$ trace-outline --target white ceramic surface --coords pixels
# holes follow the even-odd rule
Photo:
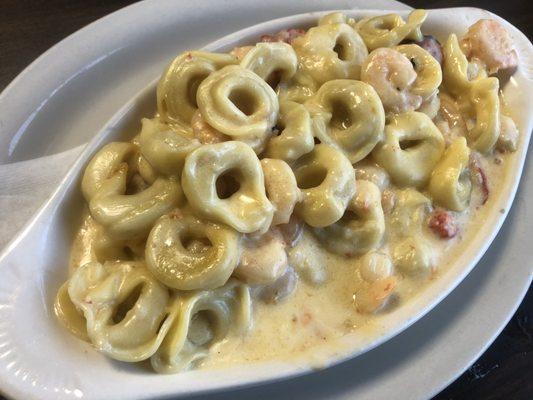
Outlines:
[[[65,275],[64,261],[72,228],[65,228],[74,218],[72,213],[76,208],[73,204],[80,198],[76,188],[68,190],[67,185],[76,181],[77,173],[89,155],[101,141],[103,137],[99,140],[93,141],[60,189],[18,240],[13,243],[1,260],[4,279],[0,283],[1,294],[0,301],[0,335],[3,340],[0,344],[0,378],[2,389],[11,394],[34,393],[40,398],[45,396],[51,398],[84,396],[90,398],[99,398],[134,395],[140,398],[158,394],[183,393],[200,388],[205,390],[247,382],[251,379],[277,377],[295,371],[295,366],[278,364],[269,366],[247,367],[245,371],[239,370],[226,371],[222,373],[193,372],[166,379],[104,359],[88,347],[85,354],[81,345],[58,328],[49,314],[52,299],[59,282]],[[404,315],[398,315],[396,321],[388,321],[399,330],[414,320],[405,319],[407,314],[418,317],[429,307],[436,302],[469,270],[462,265],[449,281],[443,280],[441,289],[437,286],[418,309],[406,310]],[[153,93],[149,89],[135,102],[126,107],[123,112],[133,117],[130,123],[137,124],[139,112],[153,107]],[[107,139],[118,134],[116,127],[119,121],[114,120],[103,134]],[[263,28],[268,32],[295,21],[286,19]],[[258,37],[261,27],[239,34],[239,39],[248,34]],[[487,223],[494,229],[503,219],[502,215]],[[474,21],[481,11],[470,9],[468,14]],[[223,46],[236,37],[231,37],[218,42],[216,46]],[[531,121],[525,121],[524,129],[531,132]],[[73,207],[57,207],[63,201]],[[527,144],[524,140],[522,147],[524,157]],[[509,191],[514,187],[517,182],[510,182]],[[343,368],[347,363],[333,369]]]

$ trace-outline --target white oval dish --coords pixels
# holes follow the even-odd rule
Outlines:
[[[9,393],[23,397],[63,398],[87,396],[94,398],[147,398],[155,396],[181,395],[284,378],[311,370],[309,362],[285,363],[263,363],[222,371],[193,371],[171,377],[159,376],[138,368],[111,361],[98,354],[89,346],[69,336],[55,321],[51,309],[56,290],[67,274],[66,261],[72,234],[78,222],[77,213],[81,199],[78,186],[80,172],[93,153],[105,142],[119,138],[123,132],[137,131],[140,117],[151,113],[155,106],[154,83],[125,106],[89,144],[55,193],[25,229],[0,257],[0,264],[3,274],[0,284],[0,377]],[[523,133],[519,149],[511,160],[516,174],[506,181],[496,201],[499,205],[487,220],[484,230],[469,246],[462,259],[450,267],[444,275],[425,290],[417,299],[379,320],[382,326],[380,335],[368,343],[355,337],[349,345],[354,350],[348,354],[328,354],[328,363],[335,363],[353,357],[378,345],[403,330],[430,310],[456,286],[475,265],[498,231],[512,202],[526,155],[533,120],[529,116],[529,111],[516,115],[518,125]],[[251,42],[262,34],[275,32],[281,28],[303,26],[316,21],[319,15],[315,13],[284,18],[255,26],[225,37],[208,46],[207,49],[223,51],[239,44]],[[428,32],[438,35],[453,26],[453,30],[460,33],[476,20],[487,16],[486,12],[474,9],[432,10],[425,26]],[[518,42],[522,60],[533,57],[532,45],[514,27],[511,33]],[[509,92],[509,97],[517,109],[531,110],[531,98]],[[528,94],[532,86],[531,77],[520,75],[514,80]],[[387,13],[381,11],[345,11],[352,16],[362,16]],[[526,65],[522,63],[521,70],[531,73]]]

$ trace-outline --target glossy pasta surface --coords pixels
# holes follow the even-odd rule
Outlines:
[[[157,87],[157,114],[144,117],[129,141],[108,143],[97,152],[86,167],[80,186],[85,204],[81,225],[73,241],[68,278],[56,296],[55,310],[58,320],[71,332],[108,357],[125,362],[148,361],[156,373],[166,373],[274,359],[294,359],[327,344],[333,346],[347,335],[372,335],[374,320],[403,306],[449,265],[463,238],[469,238],[489,208],[507,159],[516,148],[520,135],[499,91],[504,82],[494,73],[516,69],[518,58],[508,34],[496,21],[480,20],[463,36],[455,32],[438,40],[424,33],[425,10],[415,10],[405,19],[395,14],[355,20],[338,13],[326,15],[306,30],[289,29],[224,54],[190,50],[177,56],[164,71]]]

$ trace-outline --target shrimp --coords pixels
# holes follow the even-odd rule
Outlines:
[[[417,74],[412,64],[408,58],[396,50],[388,48],[379,48],[370,53],[370,54],[363,64],[361,72],[361,80],[373,86],[380,98],[386,112],[401,113],[415,110],[419,108],[423,100],[421,96],[411,92],[412,86],[417,78]]]
[[[280,232],[276,229],[271,229],[263,235],[257,236],[250,235],[243,240],[243,248],[240,261],[234,272],[235,276],[247,283],[251,285],[268,285],[274,283],[285,274],[288,268],[288,258],[285,249],[286,245]]]
[[[363,281],[362,286],[354,295],[354,302],[358,311],[362,313],[374,313],[383,307],[390,298],[397,284],[397,278],[391,274],[393,273],[392,263],[389,256],[385,254],[376,252],[371,252],[365,254],[359,261],[358,272]]]
[[[483,19],[478,21],[470,27],[467,33],[463,38],[461,42],[463,50],[469,59],[477,58],[483,62],[486,66],[489,74],[494,74],[501,70],[514,70],[518,64],[518,56],[513,44],[513,42],[509,34],[501,24],[494,20]]]
[[[210,126],[203,118],[199,109],[193,115],[191,121],[191,125],[194,137],[198,139],[202,144],[211,144],[223,142],[228,140],[227,136]]]

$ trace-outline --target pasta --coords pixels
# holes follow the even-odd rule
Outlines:
[[[247,145],[237,141],[231,141],[218,144],[206,145],[197,149],[187,158],[182,177],[183,189],[190,204],[195,210],[206,217],[227,224],[240,232],[247,233],[268,229],[272,221],[274,208],[266,196],[264,184],[264,177],[259,160],[253,151]],[[222,199],[217,192],[217,182],[224,176],[237,182],[238,190],[234,193],[221,193]]]
[[[353,80],[333,80],[322,85],[318,92],[305,104],[313,116],[313,123],[316,137],[322,142],[336,148],[344,153],[351,163],[355,163],[366,157],[370,153],[382,136],[385,120],[383,108],[378,96],[372,86]]]
[[[470,156],[470,150],[467,145],[465,138],[462,137],[457,139],[449,146],[444,155],[435,168],[432,174],[429,185],[429,191],[436,203],[454,211],[462,211],[466,209],[468,205],[472,186],[469,175],[467,170]]]
[[[327,145],[322,144],[315,146],[312,152],[307,154],[298,160],[294,168],[297,183],[303,194],[303,200],[297,205],[296,210],[307,224],[314,227],[324,227],[332,224],[341,218],[345,211],[349,201],[355,192],[355,173],[349,161],[342,153]]]
[[[360,36],[348,25],[344,23],[333,23],[331,24],[325,24],[309,29],[306,35],[296,39],[293,44],[297,55],[303,69],[307,73],[317,82],[321,84],[327,81],[337,79],[359,79],[361,64],[368,53],[364,43]]]
[[[314,233],[318,236],[327,248],[332,252],[350,257],[359,254],[363,254],[378,247],[383,237],[385,227],[383,211],[381,205],[381,194],[378,187],[369,181],[359,180],[357,183],[357,193],[351,200],[347,207],[347,211],[340,220],[335,223],[324,228],[320,228],[314,229]]]
[[[488,209],[499,206],[491,192],[502,180],[501,166],[520,145],[520,131],[499,94],[501,80],[492,73],[500,71],[510,72],[519,63],[509,35],[496,21],[478,20],[461,39],[451,32],[441,46],[437,38],[423,34],[424,10],[414,10],[406,20],[396,13],[354,20],[339,12],[325,15],[310,29],[288,29],[232,50],[229,54],[189,51],[178,55],[165,70],[157,86],[157,113],[142,117],[139,130],[125,140],[105,144],[87,164],[81,182],[84,205],[80,227],[74,236],[66,282],[59,288],[54,306],[55,315],[67,330],[113,359],[128,362],[148,360],[156,373],[175,373],[193,368],[223,367],[258,360],[291,359],[325,344],[340,345],[347,335],[368,335],[362,326],[372,326],[374,316],[390,313],[405,305],[461,253],[461,241],[470,241]]]
[[[444,140],[439,130],[425,114],[413,112],[393,116],[385,128],[385,139],[373,150],[373,156],[380,165],[385,168],[393,180],[400,186],[420,186],[426,183],[433,169],[444,151]]]

